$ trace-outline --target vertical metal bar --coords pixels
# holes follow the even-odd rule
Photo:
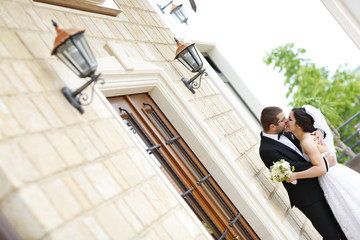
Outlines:
[[[197,183],[199,186],[211,176],[211,174],[209,174],[203,178],[198,182]]]
[[[222,240],[226,237],[225,236],[228,232],[226,229],[222,235],[218,240]]]
[[[188,194],[192,192],[194,189],[194,187],[193,187],[189,189],[182,194],[181,195],[183,198]]]
[[[229,225],[229,226],[233,226],[237,220],[238,220],[241,215],[240,211],[235,218],[235,219],[230,222]]]

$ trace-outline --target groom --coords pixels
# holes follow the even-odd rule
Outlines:
[[[313,166],[303,158],[299,142],[293,137],[291,133],[283,133],[288,120],[283,113],[281,108],[277,107],[265,107],[261,114],[261,122],[263,129],[261,136],[261,140],[259,152],[263,161],[268,169],[275,162],[281,159],[289,162],[291,166],[295,166],[295,171],[303,171]],[[325,199],[324,195],[317,178],[308,178],[306,179],[298,179],[296,186],[283,180],[283,184],[287,191],[292,206],[299,208],[307,217],[320,234],[325,240],[329,239],[346,239],[345,236]],[[327,159],[334,161],[334,157],[327,155]],[[327,166],[327,161],[324,157]]]

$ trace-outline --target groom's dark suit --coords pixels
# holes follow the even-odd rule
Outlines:
[[[323,191],[320,186],[319,182],[317,178],[309,178],[305,179],[298,179],[296,186],[283,180],[283,184],[287,191],[290,199],[291,205],[297,207],[307,216],[324,239],[339,239],[338,235],[342,236],[341,239],[346,239],[339,225],[325,199]],[[265,136],[261,133],[260,155],[267,168],[273,165],[273,163],[281,159],[289,162],[291,166],[294,166],[296,172],[305,170],[311,167],[313,165],[305,160],[305,159],[292,149],[284,144]],[[286,137],[291,141],[301,150],[299,146],[298,141],[294,140],[291,133],[286,133]]]

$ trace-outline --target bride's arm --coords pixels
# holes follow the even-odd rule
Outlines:
[[[312,139],[308,138],[303,140],[302,147],[303,151],[308,155],[313,166],[305,171],[295,172],[291,175],[292,176],[285,181],[290,182],[291,182],[297,179],[310,178],[312,178],[317,177],[326,173],[327,172],[324,160],[320,152],[317,147],[317,143],[312,140]]]

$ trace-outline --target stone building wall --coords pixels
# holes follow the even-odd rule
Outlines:
[[[173,60],[176,47],[171,30],[166,26],[151,5],[146,0],[116,0],[123,10],[119,16],[113,17],[24,0],[0,0],[0,7],[0,211],[22,239],[64,240],[70,239],[211,239],[194,215],[128,130],[98,90],[91,105],[85,107],[85,113],[81,114],[68,103],[59,90],[65,85],[73,89],[84,83],[62,63],[50,54],[56,34],[51,18],[64,28],[86,29],[86,37],[97,59],[104,59],[114,56],[114,46],[120,46],[122,52],[129,58],[147,62],[163,70],[182,94],[184,102],[192,106],[207,129],[211,130],[213,135],[232,163],[239,169],[233,169],[247,184],[275,217],[269,224],[280,224],[298,239],[315,239],[319,237],[309,222],[297,210],[292,211],[284,189],[269,182],[267,171],[258,156],[258,144],[210,81],[205,81],[195,95],[191,94],[179,79],[192,76],[179,62]],[[275,235],[261,236],[265,239],[277,239]],[[261,226],[254,226],[254,230],[261,233]]]

